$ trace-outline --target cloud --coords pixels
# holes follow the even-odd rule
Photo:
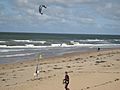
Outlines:
[[[78,29],[82,27],[82,29],[91,27],[92,29],[95,28],[95,29],[98,28],[110,27],[109,25],[105,26],[107,24],[113,24],[112,28],[113,27],[117,27],[119,28],[116,24],[116,23],[120,23],[120,4],[119,6],[120,1],[118,0],[77,0],[36,0],[11,0],[13,1],[7,0],[4,0],[0,1],[0,22],[1,26],[0,25],[0,29],[3,24],[5,26],[10,26],[14,27],[15,25],[19,27],[32,27],[32,26],[37,28],[42,27],[46,29],[50,27],[53,29],[55,26],[58,30],[58,27],[65,30],[66,29],[70,27],[74,27],[74,28]],[[43,9],[43,15],[40,15],[38,9],[40,4],[44,4],[47,5],[47,9]]]
[[[120,6],[118,2],[115,2],[116,0],[113,2],[114,1],[109,2],[111,1],[101,4],[103,5],[98,5],[97,10],[98,14],[99,13],[104,17],[110,19],[116,20],[120,20]]]
[[[11,16],[15,16],[10,18],[16,19],[16,23],[21,21],[20,20],[20,18],[22,23],[23,20],[27,20],[27,18],[29,22],[30,20],[34,23],[36,20],[37,19],[42,21],[43,22],[48,20],[49,22],[51,19],[51,22],[56,21],[56,22],[60,22],[60,21],[65,23],[66,22],[68,21],[66,20],[70,21],[81,20],[81,22],[86,22],[88,17],[87,17],[85,21],[85,17],[81,17],[81,18],[77,20],[76,18],[79,18],[79,16],[75,18],[74,17],[74,13],[72,13],[73,10],[68,7],[69,8],[66,8],[67,6],[71,4],[72,5],[79,3],[86,3],[91,2],[91,0],[73,0],[75,1],[71,0],[50,0],[46,1],[42,2],[44,1],[40,2],[39,0],[33,1],[35,0],[13,0],[13,3],[9,3],[11,4],[9,8],[12,8],[13,10],[11,14],[13,15]],[[40,3],[47,3],[48,7],[47,11],[46,9],[45,11],[46,15],[45,13],[44,16],[40,16],[38,10],[38,6],[39,8]],[[92,1],[96,1],[97,0],[92,0]],[[66,7],[63,7],[63,5],[66,6]],[[8,19],[7,17],[6,20]],[[88,22],[90,22],[89,20]],[[7,10],[6,11],[7,13]]]

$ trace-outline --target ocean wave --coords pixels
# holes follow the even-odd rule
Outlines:
[[[34,47],[34,44],[25,44],[26,47]]]
[[[21,46],[10,46],[4,45],[0,45],[0,48],[42,48],[51,47],[49,46],[35,46],[31,44],[32,45],[27,44],[29,45]]]
[[[1,58],[5,58],[6,56],[6,58],[15,57],[20,57],[33,55],[35,53],[27,53],[25,54],[20,54],[8,55],[2,55],[0,56]]]
[[[51,44],[52,47],[60,47],[62,45],[60,44]]]
[[[116,41],[120,42],[120,39],[114,39],[114,41]]]
[[[80,45],[80,43],[75,41],[70,41],[71,44],[76,45]]]
[[[13,52],[24,51],[24,49],[0,49],[0,52]]]
[[[5,43],[7,41],[0,41],[0,43]]]
[[[24,42],[31,43],[38,43],[45,44],[47,42],[45,41],[39,41],[27,40],[13,40],[13,41],[18,42],[22,42],[26,43]]]
[[[0,45],[1,48],[7,47],[7,45]]]
[[[24,46],[10,46],[4,45],[0,45],[0,48],[22,48],[20,49],[24,48],[22,49],[27,48],[48,48],[61,47],[85,47],[98,46],[120,46],[120,44],[84,44],[76,43],[72,45],[66,44],[67,43],[63,43],[61,44],[52,44],[48,46],[36,46],[33,44],[27,44]]]
[[[87,39],[85,40],[80,40],[78,41],[87,42],[99,42],[100,41],[101,42],[106,40],[96,39]]]

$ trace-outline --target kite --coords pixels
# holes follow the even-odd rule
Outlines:
[[[40,5],[39,8],[39,12],[42,16],[43,15],[42,10],[44,8],[48,8],[44,5]]]

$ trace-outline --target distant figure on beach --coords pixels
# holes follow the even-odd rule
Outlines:
[[[38,65],[37,63],[36,69],[34,74],[34,78],[37,79],[39,78],[39,72]]]
[[[69,90],[68,86],[69,82],[69,77],[68,72],[65,72],[65,78],[63,80],[63,84],[65,84],[65,90]]]
[[[100,48],[98,46],[98,51],[100,51]]]

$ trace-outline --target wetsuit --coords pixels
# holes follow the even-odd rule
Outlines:
[[[64,84],[65,82],[65,89],[67,90],[68,88],[67,89],[69,82],[69,76],[67,75],[65,75]]]

